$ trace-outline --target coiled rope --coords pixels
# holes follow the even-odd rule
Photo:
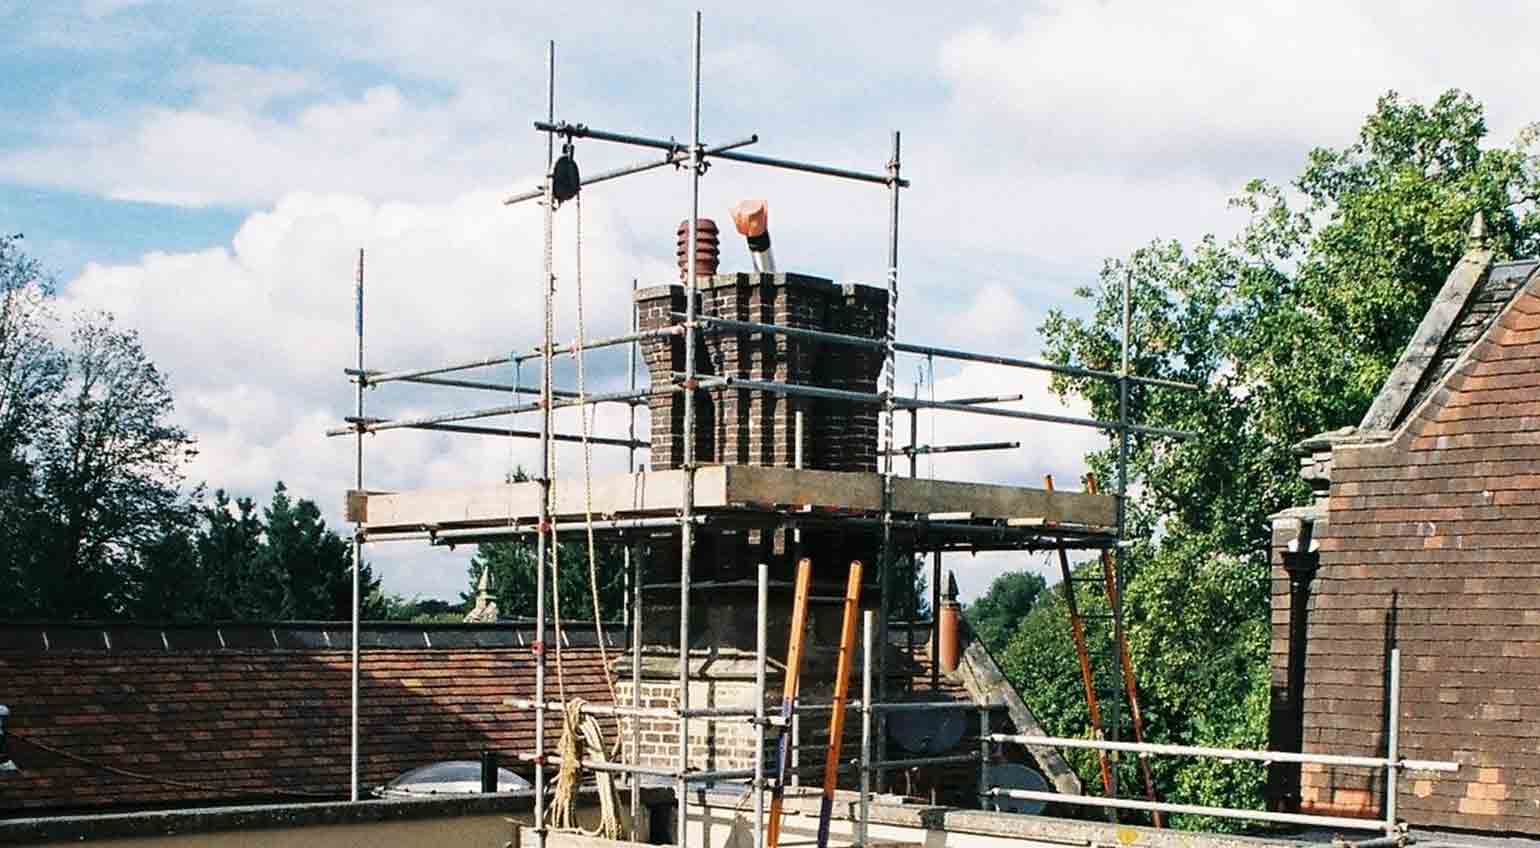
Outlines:
[[[580,782],[580,764],[586,754],[597,763],[610,762],[605,752],[602,730],[597,720],[584,712],[586,702],[579,697],[564,703],[562,733],[557,747],[561,760],[552,806],[547,810],[547,824],[555,829],[581,832],[589,836],[601,836],[608,839],[618,839],[621,831],[618,794],[615,786],[613,773],[601,770],[595,773],[600,805],[599,826],[592,830],[582,828],[577,818],[576,803]]]

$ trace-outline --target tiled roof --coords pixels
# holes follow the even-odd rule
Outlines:
[[[1446,380],[1454,367],[1490,327],[1540,265],[1540,259],[1494,262],[1491,250],[1476,245],[1455,264],[1357,428],[1357,432],[1371,437],[1399,429],[1416,408]],[[1344,433],[1322,434],[1329,441],[1340,441]]]
[[[1394,423],[1397,427],[1449,374],[1458,360],[1481,338],[1503,310],[1514,298],[1530,275],[1540,266],[1540,258],[1494,263],[1476,285],[1457,317],[1447,330],[1435,354]]]
[[[0,626],[0,700],[13,710],[6,728],[20,772],[0,781],[0,816],[32,814],[37,808],[84,809],[347,796],[350,668],[346,624],[172,629]],[[413,766],[446,759],[475,758],[482,749],[498,750],[507,761],[533,748],[533,715],[503,705],[504,698],[533,694],[533,658],[527,645],[532,634],[506,625],[411,628],[370,625],[364,632],[361,666],[361,774],[365,788],[380,784]],[[575,628],[563,656],[567,696],[609,703],[610,697],[592,630],[583,640]],[[553,747],[559,731],[559,718],[552,714],[547,737]],[[550,662],[549,686],[555,697],[555,663]]]
[[[7,730],[20,772],[0,782],[0,817],[53,812],[346,798],[349,769],[349,629],[346,623],[281,623],[169,628],[112,625],[0,624],[0,701],[13,710]],[[505,698],[533,696],[533,628],[505,622],[493,625],[365,625],[361,639],[361,776],[366,791],[415,766],[446,759],[473,759],[484,749],[499,751],[506,765],[533,748],[534,715],[502,704]],[[960,682],[943,674],[938,690],[930,690],[929,627],[919,627],[911,650],[906,631],[894,631],[889,697],[972,699]],[[563,659],[567,696],[599,703],[612,701],[590,624],[568,624]],[[612,662],[622,650],[623,631],[611,625],[608,649]],[[559,698],[554,655],[549,655],[547,693]],[[547,724],[548,747],[554,748],[561,727],[554,711]]]

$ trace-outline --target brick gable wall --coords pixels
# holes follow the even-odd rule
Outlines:
[[[1386,751],[1388,647],[1395,643],[1402,651],[1401,751],[1409,758],[1458,760],[1463,766],[1456,775],[1403,774],[1399,783],[1401,813],[1412,825],[1540,833],[1540,578],[1540,282],[1533,278],[1503,314],[1390,443],[1335,447],[1326,521],[1316,526],[1322,557],[1311,600],[1304,694],[1304,746],[1314,752],[1379,755]],[[1379,771],[1305,766],[1300,785],[1305,810],[1376,815],[1384,798]],[[1275,566],[1274,678],[1282,684],[1287,667],[1287,581]]]

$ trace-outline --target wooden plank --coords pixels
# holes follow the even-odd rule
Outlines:
[[[906,513],[971,512],[978,518],[1009,519],[1030,516],[1056,523],[1107,527],[1116,524],[1115,499],[1082,492],[1052,492],[1037,488],[954,481],[929,480],[899,477],[894,480],[894,512]],[[874,473],[820,471],[750,466],[728,466],[728,499],[735,503],[772,504],[791,506],[825,506],[876,512],[882,507],[881,475]]]
[[[827,508],[873,513],[881,511],[882,476],[871,472],[839,472],[735,465],[703,467],[696,472],[696,509],[719,509],[735,505]],[[1097,528],[1116,524],[1115,499],[1081,492],[1051,492],[1036,488],[953,481],[919,480],[899,477],[895,481],[894,511],[903,514],[971,513],[975,518],[1009,520],[1028,517],[1055,524]],[[361,503],[349,498],[349,515],[364,515],[366,529],[374,532],[436,528],[499,526],[513,522],[530,523],[538,519],[540,484],[525,482],[490,486],[391,493],[363,493]],[[598,517],[671,514],[682,508],[684,471],[667,470],[600,476],[593,480],[593,510]],[[553,515],[557,520],[576,520],[584,514],[582,479],[566,476],[556,481]]]
[[[798,692],[801,662],[804,647],[806,615],[810,590],[812,566],[810,559],[803,558],[798,563],[795,584],[787,658],[785,666],[781,715],[783,722],[777,751],[777,776],[773,789],[765,844],[770,848],[777,848],[779,843],[784,795],[790,752],[790,724]]]

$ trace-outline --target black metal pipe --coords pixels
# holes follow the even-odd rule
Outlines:
[[[498,789],[499,754],[495,751],[489,750],[483,750],[480,754],[480,774],[481,786],[480,791],[485,794],[497,793]]]
[[[681,166],[689,160],[681,144],[678,150],[670,153],[661,160],[647,161],[624,166],[583,178],[579,185],[587,186],[636,173],[640,173],[669,165]],[[706,153],[709,155],[753,144],[759,140],[756,134],[743,139],[707,149]],[[505,198],[504,205],[512,205],[529,200],[543,197],[544,188],[538,188]]]

